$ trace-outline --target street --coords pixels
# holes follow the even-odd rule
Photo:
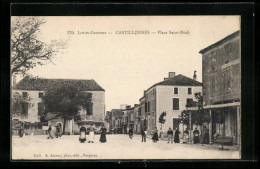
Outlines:
[[[229,150],[223,151],[205,146],[200,145],[167,143],[167,141],[161,141],[154,143],[148,137],[146,143],[141,142],[141,135],[134,135],[133,139],[129,139],[128,135],[124,135],[107,135],[107,143],[100,143],[99,140],[100,135],[95,135],[95,143],[80,143],[78,139],[79,135],[65,135],[60,138],[48,139],[46,135],[25,136],[21,138],[17,136],[12,136],[12,159],[15,160],[24,159],[39,160],[51,160],[56,159],[60,160],[77,159],[91,160],[100,159],[239,159],[239,151],[233,150]]]

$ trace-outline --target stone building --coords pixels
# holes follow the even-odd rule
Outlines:
[[[184,127],[181,124],[180,126],[178,118],[182,111],[186,109],[187,103],[195,99],[194,93],[198,92],[202,92],[202,84],[196,80],[196,74],[193,79],[189,78],[180,74],[175,76],[175,72],[169,72],[169,77],[160,82],[155,84],[149,88],[144,92],[144,99],[139,101],[144,101],[145,107],[145,111],[146,117],[144,122],[147,129],[148,133],[152,134],[156,126],[159,131],[161,129],[161,125],[159,122],[159,117],[162,112],[166,111],[167,115],[165,116],[166,122],[162,126],[162,130],[166,132],[170,127],[173,129],[179,128],[182,133]]]
[[[241,92],[241,43],[240,32],[238,31],[231,34],[217,42],[203,49],[198,53],[202,53],[202,63],[203,69],[202,76],[203,86],[204,108],[208,110],[212,117],[211,122],[209,127],[210,137],[210,143],[212,140],[212,135],[216,134],[225,136],[229,136],[233,137],[233,143],[240,144],[241,126],[241,114],[240,110]],[[224,116],[224,123],[218,123],[216,115],[221,114]]]
[[[84,121],[85,120],[100,121],[104,121],[105,113],[105,90],[94,80],[86,80],[64,79],[49,79],[37,78],[25,77],[18,83],[14,87],[13,85],[12,94],[18,93],[24,97],[30,97],[29,104],[32,106],[25,105],[23,111],[28,117],[22,120],[25,122],[29,122],[31,123],[40,122],[40,118],[44,110],[44,106],[42,102],[42,98],[47,90],[63,83],[70,83],[74,85],[74,86],[78,86],[79,90],[84,91],[91,94],[92,98],[92,106],[87,110],[83,110],[83,109],[79,112],[82,116]],[[63,126],[63,121],[57,112],[54,113],[50,113],[50,115],[46,116],[46,121],[47,119],[49,124],[53,125],[60,122]],[[68,133],[73,134],[75,130],[78,130],[78,127],[74,121],[74,118],[71,117],[68,121],[66,125],[68,128]],[[87,111],[91,111],[92,115],[88,115]],[[18,117],[12,117],[14,119]]]

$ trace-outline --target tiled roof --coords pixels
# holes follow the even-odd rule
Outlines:
[[[47,113],[47,114],[45,118],[46,121],[47,119],[47,121],[55,118],[59,116],[61,116],[61,114],[60,113],[56,113],[51,112]],[[74,117],[72,116],[67,115],[66,117],[65,115],[66,119],[70,120]]]
[[[72,84],[73,86],[77,86],[80,90],[85,91],[105,91],[94,79],[88,80],[68,79],[50,79],[38,78],[24,77],[14,88],[14,89],[27,90],[46,90],[49,88],[57,86],[68,83]]]
[[[60,115],[57,113],[47,113],[46,118],[45,116],[45,120],[47,120],[47,121],[52,119]]]
[[[234,37],[239,36],[240,32],[241,31],[237,31],[229,35],[215,43],[199,51],[199,53],[203,54],[204,53],[209,50],[221,44],[222,44],[227,41],[234,38]]]
[[[174,86],[202,86],[202,83],[201,83],[197,81],[180,74],[174,77],[160,82],[155,84],[148,89],[147,90],[147,91],[152,88],[159,85]]]
[[[182,86],[202,86],[202,83],[201,83],[197,81],[187,77],[183,75],[180,74],[174,77],[160,82],[155,84],[156,85],[167,85]]]

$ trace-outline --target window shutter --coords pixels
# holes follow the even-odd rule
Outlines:
[[[179,98],[173,98],[173,110],[179,110]]]

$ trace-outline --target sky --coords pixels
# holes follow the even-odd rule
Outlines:
[[[106,111],[120,107],[120,104],[126,104],[131,105],[139,103],[139,99],[143,96],[143,91],[147,89],[154,84],[161,81],[168,76],[168,72],[176,72],[176,75],[181,74],[191,78],[195,69],[197,72],[197,80],[202,82],[202,57],[199,51],[240,29],[240,16],[227,16],[60,16],[42,17],[47,21],[40,29],[39,38],[43,41],[48,43],[52,40],[62,40],[67,41],[67,48],[56,55],[52,62],[42,66],[38,66],[28,72],[33,76],[38,76],[44,78],[75,79],[94,79],[101,86],[105,89],[105,97]],[[146,34],[119,34],[123,31],[146,32]],[[104,32],[107,34],[84,34],[81,32]],[[182,35],[181,31],[187,33]],[[175,32],[175,34],[170,34],[170,32]],[[162,32],[168,32],[163,35]],[[22,77],[18,77],[18,81]]]

